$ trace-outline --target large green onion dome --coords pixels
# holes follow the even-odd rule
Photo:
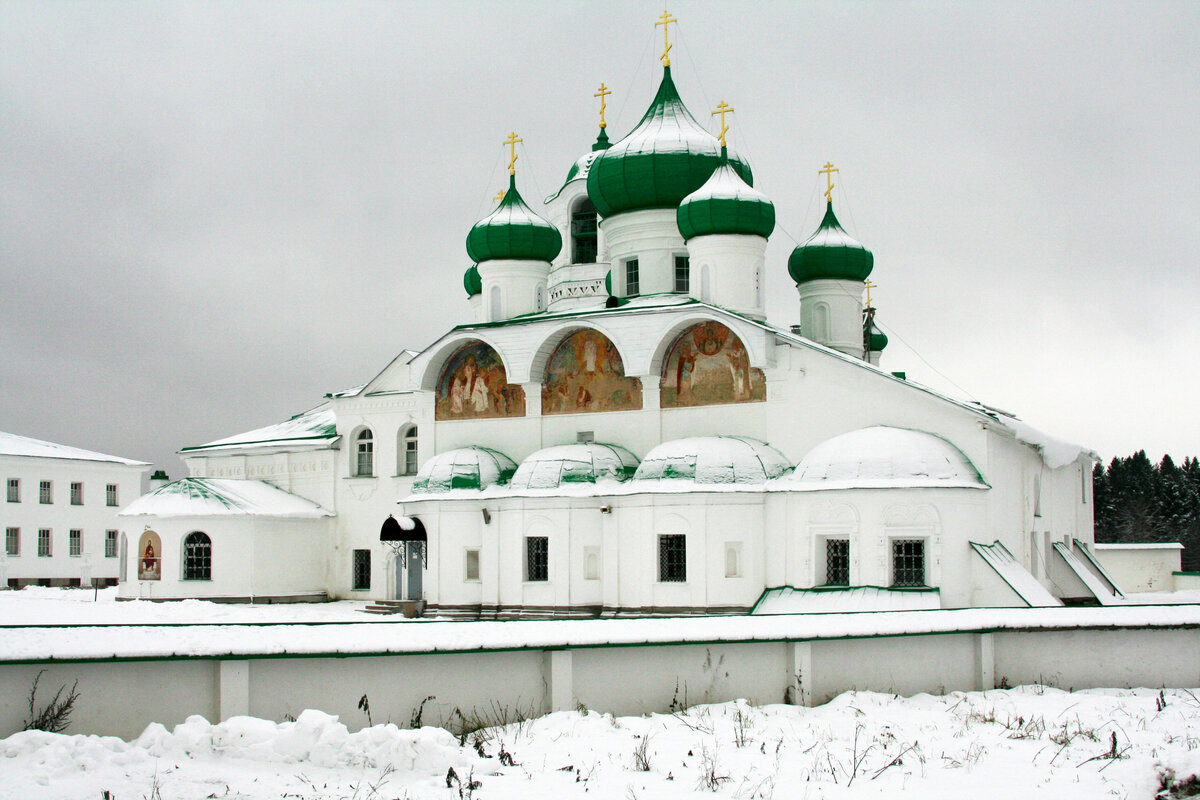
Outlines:
[[[788,270],[797,284],[817,279],[839,279],[865,281],[873,269],[873,254],[844,230],[836,218],[830,202],[824,217],[817,231],[807,240],[794,249],[789,259]]]
[[[472,265],[464,272],[464,288],[470,298],[482,294],[482,280],[478,270],[477,265]]]
[[[469,233],[466,242],[468,255],[477,263],[492,260],[518,260],[550,262],[559,254],[562,244],[561,234],[552,224],[535,214],[524,202],[515,186],[515,176],[510,175],[509,189],[495,211],[476,224]]]
[[[603,152],[611,146],[606,129],[601,127],[596,141],[592,146],[591,150],[578,158],[568,172],[562,186],[552,195],[546,198],[545,202],[548,203],[552,201],[562,192],[566,185],[576,180],[585,180],[593,163]]]
[[[721,162],[706,182],[698,189],[684,198],[677,210],[678,229],[686,241],[698,236],[716,234],[738,234],[768,237],[775,227],[775,212],[773,204],[763,193],[748,185],[728,162],[726,148],[722,148]]]
[[[682,103],[671,77],[670,67],[666,67],[657,95],[642,119],[628,135],[603,152],[591,165],[587,175],[589,197],[602,217],[609,217],[624,212],[646,209],[676,208],[683,198],[700,188],[718,166],[720,151],[718,140],[701,126]],[[753,179],[749,166],[734,154],[728,161],[746,183],[752,185]]]

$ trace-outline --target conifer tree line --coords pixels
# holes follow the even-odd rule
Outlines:
[[[1187,458],[1178,466],[1168,454],[1155,466],[1142,450],[1128,457],[1113,459],[1107,467],[1098,462],[1093,469],[1095,541],[1100,542],[1177,542],[1184,545],[1182,570],[1200,571],[1200,459]]]

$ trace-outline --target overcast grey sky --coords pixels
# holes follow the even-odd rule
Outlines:
[[[0,20],[0,430],[152,461],[180,477],[176,449],[278,421],[377,374],[401,348],[421,349],[448,327],[471,318],[460,278],[468,263],[463,238],[504,182],[501,140],[513,129],[524,138],[517,183],[527,200],[551,194],[596,134],[596,86],[606,82],[612,138],[624,136],[649,104],[660,77],[657,3],[52,2],[2,1]],[[920,382],[1016,412],[1031,423],[1112,457],[1145,448],[1151,457],[1200,455],[1198,356],[1200,261],[1200,3],[764,3],[680,1],[668,6],[677,19],[672,70],[684,100],[701,121],[720,99],[735,107],[729,142],[752,162],[756,186],[773,198],[779,223],[768,250],[769,319],[783,326],[798,320],[798,297],[785,269],[788,254],[820,221],[822,163],[841,168],[835,204],[843,223],[875,253],[876,306],[892,341],[882,365]]]

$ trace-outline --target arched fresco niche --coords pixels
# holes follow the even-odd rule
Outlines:
[[[520,417],[525,415],[525,395],[523,387],[508,383],[504,365],[496,351],[483,342],[476,341],[463,346],[447,359],[438,380],[435,416],[436,420],[455,420],[506,417]]]
[[[724,325],[713,320],[694,325],[682,332],[672,345],[665,360],[660,392],[660,403],[663,408],[766,401],[765,376],[761,370],[750,366],[748,353],[740,338]]]
[[[565,337],[558,345],[549,358],[543,383],[542,410],[543,415],[629,410],[640,410],[642,406],[642,385],[639,377],[625,377],[623,362],[615,346],[604,334],[594,330],[581,330]]]
[[[153,530],[146,528],[140,537],[137,552],[137,569],[139,581],[161,580],[161,560],[162,546],[160,536]]]

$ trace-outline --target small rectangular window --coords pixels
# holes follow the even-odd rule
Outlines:
[[[110,507],[116,507],[118,504],[118,488],[117,484],[106,484],[106,505]]]
[[[913,539],[901,539],[892,541],[893,569],[893,586],[926,586],[925,569],[925,540]]]
[[[20,503],[20,480],[16,478],[9,478],[7,481],[7,502],[12,503]]]
[[[20,529],[15,527],[10,527],[6,529],[6,554],[9,556],[20,556]]]
[[[659,535],[659,582],[686,582],[686,536],[679,534]]]
[[[105,534],[105,558],[116,558],[118,553],[118,530],[107,530]]]
[[[541,582],[548,581],[548,537],[539,536],[526,537],[526,561],[525,580],[529,582]]]
[[[82,482],[72,482],[70,490],[70,505],[83,505],[83,486]]]
[[[52,504],[52,481],[41,481],[39,485],[39,502],[42,504]]]
[[[689,291],[690,277],[690,261],[688,256],[675,256],[674,265],[674,283],[675,291],[685,293]]]
[[[832,586],[849,586],[849,573],[850,559],[849,554],[850,544],[848,539],[826,539],[826,577],[825,584]]]
[[[51,529],[39,529],[38,534],[38,557],[50,557],[52,554]]]
[[[73,557],[77,557],[81,556],[83,547],[82,538],[82,530],[72,528],[69,532],[69,556]]]
[[[467,581],[477,581],[480,579],[479,564],[479,550],[472,548],[465,551],[464,579]]]
[[[631,259],[625,262],[625,288],[627,297],[634,297],[640,295],[639,264],[638,259]]]
[[[353,553],[352,584],[352,589],[358,591],[369,590],[371,583],[371,551],[364,549],[355,549]]]

